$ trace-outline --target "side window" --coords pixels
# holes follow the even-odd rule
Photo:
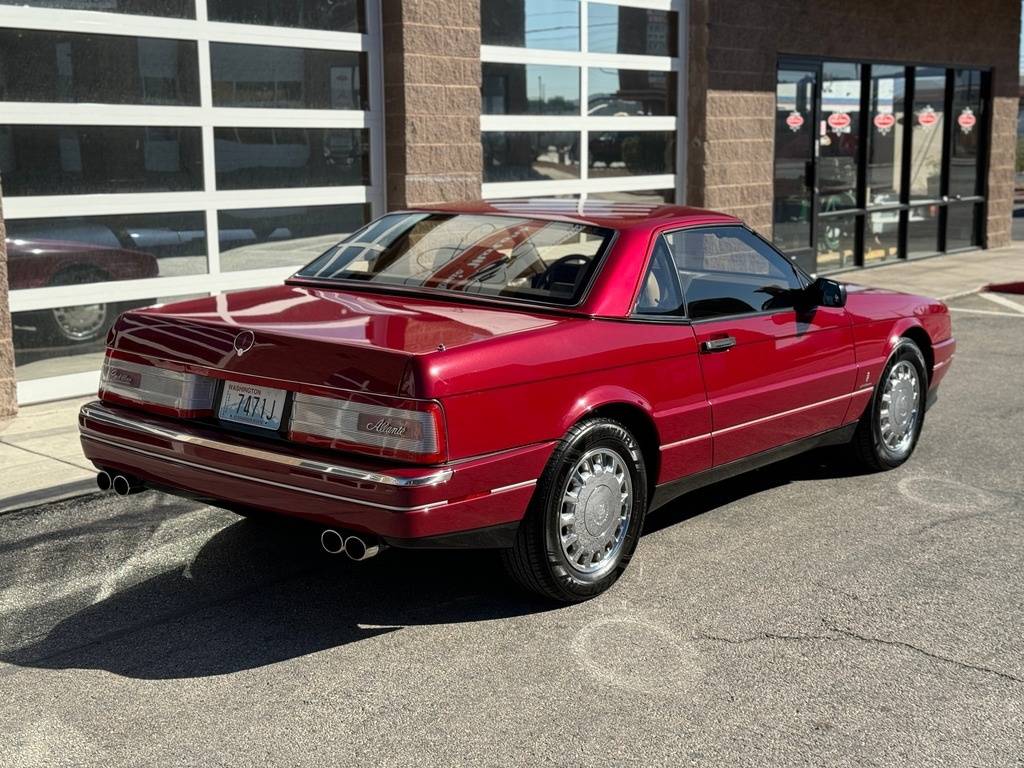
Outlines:
[[[663,237],[659,237],[655,245],[648,268],[642,283],[636,311],[640,314],[653,315],[682,315],[683,302],[675,267],[670,250]]]
[[[682,230],[665,235],[685,300],[688,317],[694,320],[749,313],[793,308],[795,295],[804,285],[794,266],[745,228],[733,226]]]

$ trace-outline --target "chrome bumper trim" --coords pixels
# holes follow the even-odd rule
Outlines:
[[[133,446],[128,446],[87,431],[82,436],[87,440],[103,443],[122,450],[151,457],[155,459],[251,482],[284,489],[295,492],[318,496],[355,505],[397,512],[417,512],[444,506],[451,502],[445,500],[414,506],[394,506],[315,490],[269,480],[238,472],[225,470],[150,451]],[[215,493],[210,495],[216,497]]]
[[[92,403],[82,406],[81,416],[111,426],[176,442],[199,446],[304,470],[315,472],[328,476],[403,488],[436,486],[447,482],[453,475],[453,470],[449,468],[441,469],[426,475],[409,478],[367,471],[356,468],[287,455],[282,453],[206,438],[150,423],[141,415],[131,418],[119,415],[100,405]],[[108,440],[101,441],[136,451],[134,447],[121,446]],[[95,433],[89,431],[89,437],[96,439]]]

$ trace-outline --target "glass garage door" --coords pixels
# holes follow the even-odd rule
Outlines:
[[[348,0],[339,3],[245,2],[238,0],[143,0],[84,3],[77,0],[0,0],[0,157],[19,402],[27,403],[95,392],[106,331],[120,310],[161,301],[276,283],[384,208],[378,0]]]

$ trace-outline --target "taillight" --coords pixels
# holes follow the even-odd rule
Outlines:
[[[379,399],[355,395],[346,400],[296,393],[293,400],[290,424],[290,438],[295,441],[343,450],[347,449],[380,456],[437,464],[447,459],[443,415],[440,405],[434,402],[401,400],[388,407],[369,400]]]
[[[178,371],[107,357],[104,361],[101,373],[99,396],[103,399],[146,405],[163,412],[183,417],[194,417],[212,412],[216,390],[216,380],[205,376]]]

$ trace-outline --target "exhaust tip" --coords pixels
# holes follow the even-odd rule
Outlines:
[[[123,475],[116,475],[112,481],[112,487],[115,493],[120,496],[128,496],[131,492],[131,482]]]
[[[115,493],[120,496],[126,496],[144,491],[146,487],[143,481],[138,478],[128,475],[118,474],[112,477],[112,488]]]
[[[363,561],[373,557],[379,553],[381,547],[376,543],[367,541],[358,536],[353,535],[346,538],[344,544],[345,552],[348,557],[355,561]]]
[[[99,490],[105,492],[109,491],[112,486],[113,480],[110,474],[105,471],[99,471],[96,477],[96,483]]]
[[[340,533],[332,529],[326,529],[320,534],[321,545],[324,551],[330,554],[339,554],[345,551],[345,541]]]

